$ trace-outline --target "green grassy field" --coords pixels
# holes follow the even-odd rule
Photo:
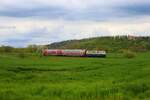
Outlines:
[[[24,58],[20,58],[14,55],[10,55],[2,54],[0,56],[0,100],[150,100],[150,52],[146,53],[139,53],[136,57],[132,59],[128,59],[124,57],[120,54],[108,54],[108,58],[91,58],[69,57],[42,57],[42,58],[35,56],[31,56]]]

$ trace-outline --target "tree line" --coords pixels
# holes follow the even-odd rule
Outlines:
[[[21,48],[17,48],[10,46],[6,46],[2,45],[4,46],[0,46],[0,53],[32,53],[41,52],[42,50],[42,49],[46,48],[46,46],[38,45],[28,45],[27,47]]]

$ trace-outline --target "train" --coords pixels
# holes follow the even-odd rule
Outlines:
[[[44,49],[42,53],[44,57],[45,56],[69,56],[84,57],[106,57],[106,51],[102,50],[100,51],[96,50],[92,50],[80,49]]]

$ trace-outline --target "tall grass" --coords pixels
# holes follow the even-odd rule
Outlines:
[[[137,57],[133,58],[134,59],[129,59],[122,57],[122,54],[108,54],[107,58],[96,58],[62,57],[41,57],[33,55],[29,55],[29,56],[22,59],[15,54],[10,55],[10,54],[1,55],[0,58],[0,100],[146,100],[150,99],[150,83],[149,79],[150,65],[149,59],[150,53],[145,53],[137,54]]]

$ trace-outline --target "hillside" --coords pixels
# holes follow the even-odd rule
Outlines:
[[[49,46],[48,44],[48,48],[53,49],[89,49],[92,50],[90,49],[102,50],[100,49],[105,50],[111,52],[120,51],[124,49],[129,49],[133,51],[146,51],[150,50],[150,37],[143,37],[127,36],[118,36],[116,37],[100,37],[92,38],[77,40],[71,40],[59,42],[50,44]]]

